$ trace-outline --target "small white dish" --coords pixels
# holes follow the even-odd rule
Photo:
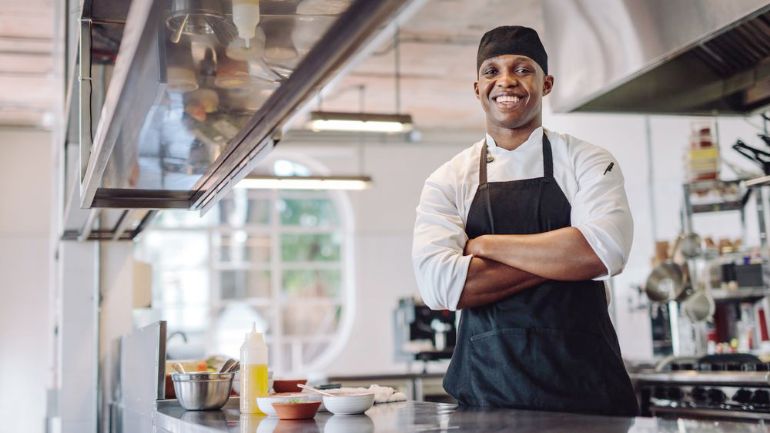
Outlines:
[[[361,414],[370,408],[371,408],[374,402],[375,393],[361,393],[359,394],[344,394],[336,395],[332,397],[328,396],[323,396],[323,403],[326,410],[336,415],[346,415]]]

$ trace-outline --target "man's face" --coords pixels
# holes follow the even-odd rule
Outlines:
[[[550,93],[553,85],[553,76],[545,76],[539,65],[529,57],[517,55],[506,55],[486,59],[482,64],[478,72],[478,81],[474,82],[474,89],[477,97],[480,101],[487,118],[488,125],[512,129],[516,129],[529,125],[533,120],[540,119],[542,108],[542,97]]]

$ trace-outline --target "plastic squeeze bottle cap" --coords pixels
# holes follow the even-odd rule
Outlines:
[[[259,0],[233,0],[232,8],[233,20],[238,32],[239,37],[243,39],[246,48],[250,48],[250,40],[255,37],[256,31],[256,27],[260,20]]]
[[[253,344],[264,344],[264,335],[256,330],[256,322],[254,322],[252,326],[252,330],[246,333],[245,337],[246,343]]]

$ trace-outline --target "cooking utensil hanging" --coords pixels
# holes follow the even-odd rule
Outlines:
[[[658,302],[666,302],[680,298],[687,288],[687,277],[684,268],[671,260],[667,260],[654,268],[647,279],[644,288],[646,294],[651,301]]]
[[[675,241],[670,254],[666,260],[654,267],[647,279],[644,286],[644,290],[649,299],[654,302],[666,302],[679,299],[684,295],[689,285],[688,270],[687,265],[680,265],[672,259],[680,253],[682,257],[689,258],[688,256],[699,252],[700,238],[696,233],[681,234]],[[686,254],[682,249],[683,241],[687,240],[687,250]]]
[[[681,304],[683,313],[693,322],[700,322],[705,321],[711,318],[715,311],[715,302],[711,294],[706,289],[701,289],[696,291],[686,298]]]
[[[748,159],[759,164],[765,174],[766,175],[770,175],[770,153],[753,147],[746,144],[742,140],[738,139],[732,147],[735,151],[739,153]],[[768,142],[764,135],[759,136]]]
[[[702,238],[696,233],[692,232],[690,233],[684,233],[679,236],[675,248],[678,246],[681,253],[686,259],[691,259],[699,256],[703,253],[702,242]]]

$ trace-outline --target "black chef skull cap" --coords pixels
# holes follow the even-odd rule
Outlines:
[[[546,75],[548,74],[547,61],[547,54],[538,34],[534,29],[522,26],[500,26],[485,33],[481,39],[478,50],[477,57],[477,72],[482,63],[487,59],[501,55],[510,54],[527,56],[540,65]]]

